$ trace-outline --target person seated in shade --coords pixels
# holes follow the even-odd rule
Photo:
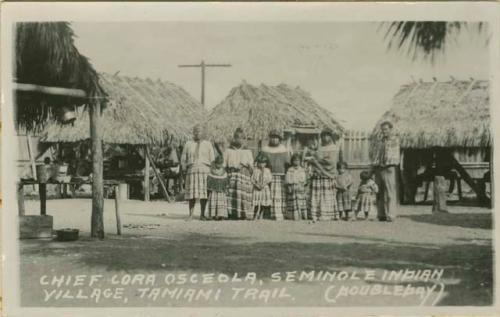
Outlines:
[[[271,218],[277,220],[283,220],[286,212],[286,193],[284,183],[285,174],[290,161],[290,151],[281,143],[282,139],[281,135],[276,129],[269,132],[269,141],[268,145],[264,146],[261,153],[268,157],[269,163],[273,178],[271,185],[271,196],[272,200],[271,211]]]

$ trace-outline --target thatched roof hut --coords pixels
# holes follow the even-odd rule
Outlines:
[[[420,82],[402,86],[393,99],[392,108],[384,114],[372,132],[371,152],[372,156],[380,143],[380,122],[389,121],[393,123],[395,132],[400,139],[401,149],[404,154],[401,164],[402,169],[404,200],[411,203],[415,201],[416,190],[419,183],[418,179],[431,179],[434,175],[434,164],[438,164],[445,170],[444,175],[451,179],[458,171],[458,176],[465,181],[476,194],[480,201],[485,201],[486,194],[484,188],[478,185],[488,170],[488,162],[493,139],[490,127],[490,111],[489,82],[481,80],[459,81],[454,80],[446,82]],[[480,162],[473,162],[472,166],[467,158],[479,154]],[[418,168],[425,165],[425,174],[418,174]]]
[[[207,123],[209,136],[216,140],[229,140],[236,128],[241,127],[249,139],[260,140],[267,138],[268,133],[273,129],[284,130],[293,126],[315,126],[319,128],[329,127],[335,131],[342,132],[343,128],[334,118],[332,113],[322,107],[305,91],[299,87],[293,88],[285,84],[274,86],[263,85],[255,86],[243,82],[242,84],[232,89],[227,97],[211,111]]]
[[[106,109],[102,112],[103,130],[103,142],[113,144],[158,144],[174,142],[181,142],[190,137],[192,127],[207,116],[201,104],[197,101],[182,88],[171,83],[159,80],[132,78],[118,75],[100,74],[100,80],[109,100]],[[71,125],[62,125],[52,122],[44,132],[42,140],[46,142],[76,142],[85,140],[89,138],[89,120],[86,112],[79,112],[77,120]]]
[[[16,122],[17,126],[28,131],[36,131],[41,129],[48,120],[55,120],[61,107],[71,105],[88,103],[89,98],[99,103],[104,95],[100,85],[98,75],[86,57],[80,54],[73,41],[74,34],[68,22],[49,22],[43,23],[23,22],[16,24],[15,49],[15,63],[14,78],[15,82],[24,85],[78,89],[86,93],[86,98],[79,98],[46,94],[35,90],[29,91],[16,89],[15,93],[16,111]]]
[[[489,85],[488,81],[477,80],[467,81],[452,81],[444,82],[428,82],[414,83],[402,86],[393,99],[391,109],[384,114],[377,124],[372,134],[376,138],[380,132],[380,123],[387,120],[393,122],[395,131],[400,138],[402,148],[422,149],[436,147],[452,147],[456,148],[489,147],[492,143],[492,136],[490,128],[490,110]]]

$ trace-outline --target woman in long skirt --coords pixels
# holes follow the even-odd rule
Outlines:
[[[333,141],[338,139],[337,135],[328,128],[321,132],[322,145],[310,161],[313,167],[313,171],[310,188],[310,217],[313,221],[320,220],[338,220],[336,211],[337,205],[335,187],[336,167],[337,161],[342,157],[338,145]]]
[[[262,149],[262,153],[268,157],[271,171],[272,172],[271,193],[272,200],[271,211],[271,219],[282,220],[285,218],[286,210],[286,204],[285,175],[287,166],[290,161],[290,152],[281,142],[281,134],[276,130],[272,130],[269,134],[269,144]]]
[[[228,199],[229,214],[231,219],[247,219],[252,211],[252,187],[251,179],[253,163],[253,156],[251,150],[245,148],[243,143],[244,137],[242,129],[237,129],[234,134],[233,140],[230,146],[224,154],[225,165],[229,176]]]

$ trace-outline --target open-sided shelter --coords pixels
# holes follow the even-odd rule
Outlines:
[[[417,82],[402,86],[398,93],[394,96],[390,110],[385,113],[373,129],[371,147],[373,151],[379,145],[380,133],[380,122],[389,121],[393,123],[395,132],[399,136],[403,156],[402,168],[404,200],[408,202],[414,202],[415,192],[418,185],[418,169],[425,166],[427,170],[432,170],[433,158],[437,155],[446,160],[445,164],[474,190],[479,198],[485,198],[484,189],[481,185],[485,174],[489,169],[491,160],[492,134],[490,126],[490,111],[489,82],[484,80],[476,80],[460,81],[453,79],[446,82],[442,82],[435,80],[431,82]]]

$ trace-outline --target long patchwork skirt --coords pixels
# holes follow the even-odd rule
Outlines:
[[[285,216],[286,212],[286,195],[284,181],[284,175],[272,175],[271,189],[270,187],[271,193],[271,197],[272,201],[271,208],[271,219],[279,220],[283,220]]]
[[[210,170],[202,168],[196,167],[198,168],[192,168],[187,171],[185,186],[186,191],[185,194],[185,199],[189,200],[196,199],[207,199],[207,179],[209,171]]]
[[[288,192],[287,197],[287,219],[295,220],[306,219],[307,217],[307,208],[305,191],[303,186],[299,184],[291,184],[286,186],[292,186],[292,190]]]
[[[261,190],[259,190],[254,187],[253,190],[252,198],[253,202],[253,206],[254,208],[258,206],[271,206],[272,204],[271,192],[269,186],[267,185]]]
[[[338,189],[336,195],[338,211],[340,212],[349,211],[352,209],[352,200],[351,196],[350,191],[349,189],[341,191],[339,190]]]
[[[337,205],[335,192],[333,180],[327,177],[316,176],[311,180],[310,195],[310,206],[309,211],[308,218],[315,220],[331,220],[337,216]]]
[[[230,217],[236,219],[245,218],[251,214],[252,204],[252,189],[251,178],[248,176],[238,172],[233,172],[229,174],[229,178],[228,197],[229,208],[228,208]]]
[[[208,203],[208,216],[211,217],[228,217],[228,209],[227,198],[226,193],[222,192],[211,191],[209,192]]]

